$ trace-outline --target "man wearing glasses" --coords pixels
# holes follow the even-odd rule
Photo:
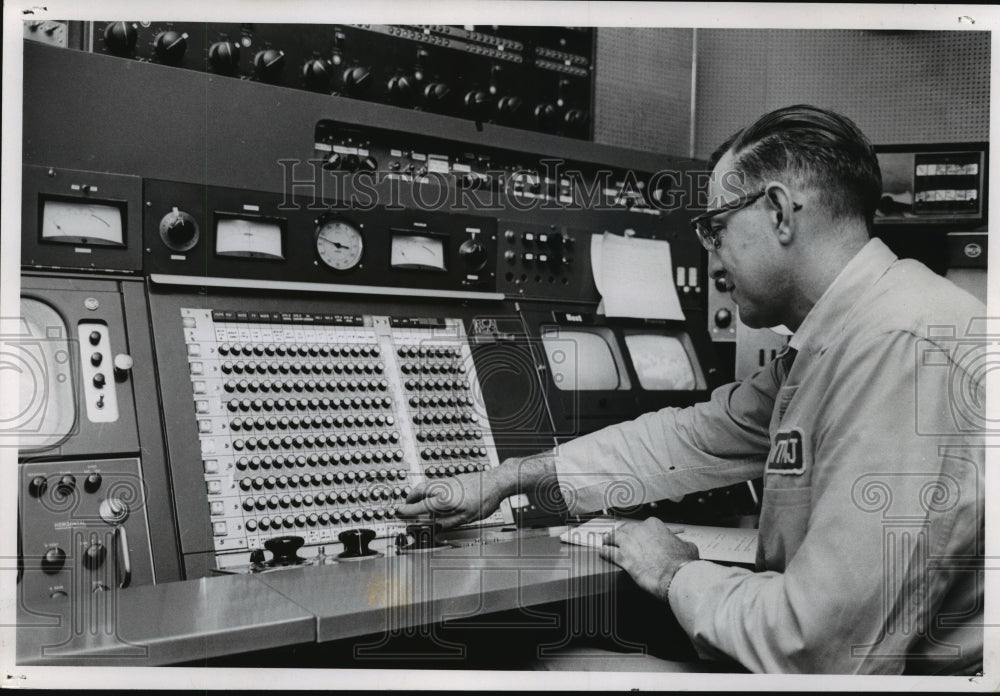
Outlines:
[[[654,501],[760,477],[764,479],[756,572],[707,562],[656,519],[627,523],[606,539],[602,554],[625,569],[638,585],[669,606],[702,658],[732,661],[757,672],[972,674],[981,669],[983,644],[983,373],[963,339],[972,319],[985,316],[983,304],[913,260],[900,260],[870,232],[882,180],[872,145],[851,120],[830,111],[801,105],[770,112],[733,136],[713,154],[709,196],[713,207],[691,221],[709,256],[710,275],[725,279],[744,322],[751,327],[785,326],[795,332],[787,350],[749,379],[717,389],[708,402],[684,409],[668,408],[579,438],[541,456],[508,460],[493,472],[417,486],[400,512],[404,515],[434,513],[446,528],[490,514],[503,497],[558,482],[572,514],[610,508],[609,490],[631,485],[636,501]]]

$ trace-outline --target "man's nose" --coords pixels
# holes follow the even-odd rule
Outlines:
[[[724,278],[726,274],[726,270],[716,253],[712,253],[708,255],[708,268],[709,276],[714,280],[720,278]]]

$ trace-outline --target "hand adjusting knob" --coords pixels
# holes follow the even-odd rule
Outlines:
[[[304,545],[304,538],[296,536],[281,536],[272,538],[264,542],[265,548],[272,553],[273,557],[268,565],[273,566],[284,566],[301,564],[306,560],[297,555],[296,551]]]
[[[382,555],[379,552],[369,549],[368,544],[375,538],[376,534],[372,529],[361,528],[357,529],[346,530],[338,535],[338,539],[344,546],[344,551],[338,555],[338,559],[349,560],[378,557]]]

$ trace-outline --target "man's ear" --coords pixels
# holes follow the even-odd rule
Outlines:
[[[770,207],[770,213],[771,221],[779,242],[784,245],[790,243],[794,237],[795,231],[794,222],[794,215],[797,209],[792,199],[791,193],[785,185],[780,182],[770,182],[765,186],[766,199]]]

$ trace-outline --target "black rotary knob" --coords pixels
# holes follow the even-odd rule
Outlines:
[[[305,560],[297,555],[297,551],[304,545],[304,538],[296,536],[281,536],[266,540],[264,544],[266,549],[272,553],[273,557],[270,563],[271,566],[283,566],[299,564]]]
[[[227,41],[219,41],[212,44],[209,49],[208,56],[209,66],[211,71],[217,74],[231,76],[235,75],[239,67],[240,55],[240,49],[238,43]]]
[[[102,486],[102,478],[101,474],[96,472],[87,476],[84,483],[84,489],[89,493],[94,493]]]
[[[451,96],[451,89],[445,82],[432,82],[425,87],[424,92],[424,99],[428,108],[438,110],[446,108]]]
[[[105,46],[112,55],[123,57],[133,57],[138,36],[138,32],[135,24],[126,22],[112,22],[105,27],[104,34],[104,38]]]
[[[414,94],[414,82],[412,78],[406,75],[400,75],[390,78],[387,84],[387,89],[391,102],[398,105],[409,105],[412,103]]]
[[[36,476],[29,481],[28,491],[31,496],[37,498],[41,497],[47,489],[48,486],[45,478],[41,476]]]
[[[198,241],[199,231],[196,221],[190,214],[175,208],[162,217],[159,226],[159,232],[162,240],[167,247],[175,251],[186,251],[192,248]]]
[[[717,327],[722,328],[727,328],[731,325],[733,317],[730,310],[723,308],[717,311],[714,316],[714,320]]]
[[[469,239],[462,243],[459,249],[459,256],[465,264],[468,269],[473,272],[481,270],[486,265],[487,257],[487,253],[485,248],[482,244],[475,240]]]
[[[338,555],[338,558],[344,559],[348,559],[372,557],[379,556],[378,552],[371,550],[368,546],[377,534],[371,529],[360,528],[362,529],[352,529],[341,532],[338,536],[339,541],[344,545],[344,551]]]
[[[47,550],[42,558],[41,565],[43,571],[47,574],[54,574],[58,572],[65,566],[66,554],[60,547],[55,547]]]
[[[577,108],[573,108],[566,111],[563,120],[566,128],[569,132],[578,133],[585,131],[588,122],[587,111]]]
[[[716,289],[720,292],[728,292],[730,289],[727,281],[724,276],[720,276],[715,278],[714,283]]]
[[[76,479],[74,475],[70,474],[66,474],[61,476],[56,486],[56,490],[59,495],[66,496],[72,494],[76,487]]]
[[[524,104],[522,99],[515,95],[507,95],[500,98],[496,103],[497,113],[500,121],[504,123],[512,123],[518,120],[524,111]]]
[[[176,66],[181,64],[186,51],[187,41],[187,34],[178,32],[173,30],[169,30],[161,32],[155,37],[153,47],[154,54],[158,61],[164,64]]]
[[[344,91],[348,94],[354,96],[361,94],[369,88],[372,81],[372,76],[369,68],[362,66],[355,66],[345,70],[342,77]]]
[[[84,566],[90,570],[95,570],[101,567],[106,560],[107,550],[103,544],[97,541],[93,541],[88,547],[84,553],[83,560]]]
[[[436,538],[441,526],[437,524],[412,524],[406,526],[406,534],[413,540],[410,544],[403,546],[399,546],[397,541],[398,550],[403,552],[410,551],[417,551],[438,548],[448,545],[441,542]]]
[[[550,103],[542,103],[535,106],[534,115],[537,124],[540,129],[546,132],[554,132],[556,129],[558,112],[555,106]]]
[[[489,93],[483,90],[473,90],[466,93],[463,104],[467,117],[480,121],[487,119],[493,107],[492,99]]]
[[[329,61],[319,58],[315,58],[305,62],[302,68],[303,81],[308,90],[324,93],[329,93],[331,89],[331,79],[330,70],[331,66]]]
[[[256,53],[253,60],[254,74],[258,80],[267,83],[274,84],[279,82],[284,68],[285,58],[284,53],[278,49],[269,48]]]

